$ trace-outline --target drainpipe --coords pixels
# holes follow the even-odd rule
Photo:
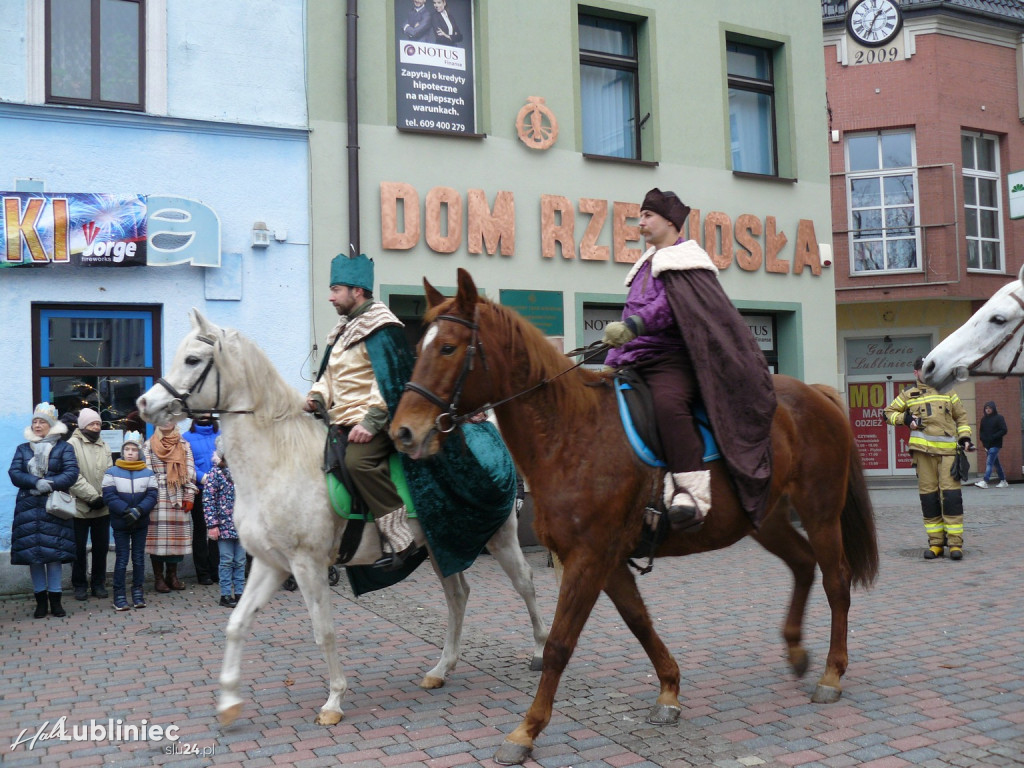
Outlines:
[[[350,255],[357,255],[361,252],[360,245],[360,220],[358,144],[357,45],[357,0],[347,0],[346,23],[346,91],[348,139],[347,143],[348,165],[348,197],[349,243]]]

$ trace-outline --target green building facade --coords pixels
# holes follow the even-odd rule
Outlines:
[[[414,0],[309,1],[307,21],[313,248],[314,332],[321,341],[336,319],[326,299],[330,259],[337,253],[359,249],[376,260],[376,293],[418,332],[423,277],[445,292],[455,289],[457,267],[466,268],[486,295],[520,310],[566,350],[600,338],[604,323],[617,318],[627,291],[622,281],[645,247],[636,229],[639,203],[648,189],[674,190],[692,209],[685,231],[714,256],[726,291],[746,316],[773,369],[810,381],[836,384],[836,325],[831,249],[827,120],[820,6],[808,0],[592,2],[429,0],[420,8]]]

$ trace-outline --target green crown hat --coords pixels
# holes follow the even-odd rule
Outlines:
[[[342,285],[362,288],[372,294],[374,278],[374,262],[364,254],[352,257],[343,253],[337,255],[331,262],[330,285]]]

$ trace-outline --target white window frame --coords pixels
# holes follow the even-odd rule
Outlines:
[[[167,70],[167,0],[145,0],[145,32],[146,36],[145,57],[145,114],[168,115]],[[46,104],[45,75],[46,60],[45,51],[45,0],[28,0],[28,21],[27,46],[28,56],[27,79],[27,104]]]
[[[847,140],[844,145],[844,162],[846,170],[845,187],[848,237],[849,273],[851,277],[870,275],[920,273],[924,271],[920,218],[920,191],[916,152],[916,132],[911,128],[894,129],[847,133]],[[874,270],[856,270],[855,247],[858,240],[855,236],[854,217],[854,209],[851,191],[852,180],[860,179],[894,177],[908,175],[912,175],[914,190],[913,210],[914,214],[913,237],[918,266],[909,268],[886,268]],[[850,171],[849,139],[872,135],[880,143],[883,135],[910,134],[911,143],[911,165],[893,168],[880,168],[864,171]],[[883,248],[891,240],[910,239],[901,236],[886,238],[884,190],[883,186],[880,206],[882,213],[881,227]],[[908,207],[903,204],[889,207]]]
[[[996,207],[983,206],[977,198],[975,205],[969,205],[964,195],[965,225],[967,208],[972,208],[978,212],[979,232],[978,237],[972,237],[965,228],[965,241],[968,245],[966,252],[969,260],[969,244],[972,239],[978,242],[979,265],[981,261],[981,242],[996,242],[998,263],[995,267],[971,266],[967,260],[967,269],[971,272],[1005,274],[1005,241],[1003,235],[1003,222],[1002,187],[1000,173],[1000,146],[998,136],[974,131],[963,131],[961,136],[974,139],[974,154],[977,159],[977,139],[995,142],[994,156],[995,164],[995,171],[986,171],[961,167],[964,182],[968,179],[983,179],[993,181],[996,195]],[[996,238],[983,238],[980,233],[980,214],[981,210],[990,211],[994,210],[996,214]]]

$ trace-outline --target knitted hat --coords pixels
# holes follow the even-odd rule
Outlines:
[[[129,431],[124,434],[122,442],[122,446],[129,444],[133,444],[140,448],[144,444],[144,439],[141,433],[137,431]]]
[[[80,411],[77,422],[79,429],[83,429],[95,422],[102,422],[98,412],[90,408],[84,408]]]
[[[374,278],[374,262],[364,254],[360,254],[354,257],[350,257],[345,254],[338,254],[331,262],[330,285],[342,285],[362,288],[366,291],[372,293]]]
[[[58,413],[56,407],[49,403],[44,401],[36,405],[32,415],[32,419],[41,419],[47,422],[51,428],[56,425],[58,418]]]
[[[681,230],[690,210],[678,197],[674,192],[662,192],[657,187],[647,193],[641,206],[641,211],[647,210],[660,215],[673,224],[677,230]]]

